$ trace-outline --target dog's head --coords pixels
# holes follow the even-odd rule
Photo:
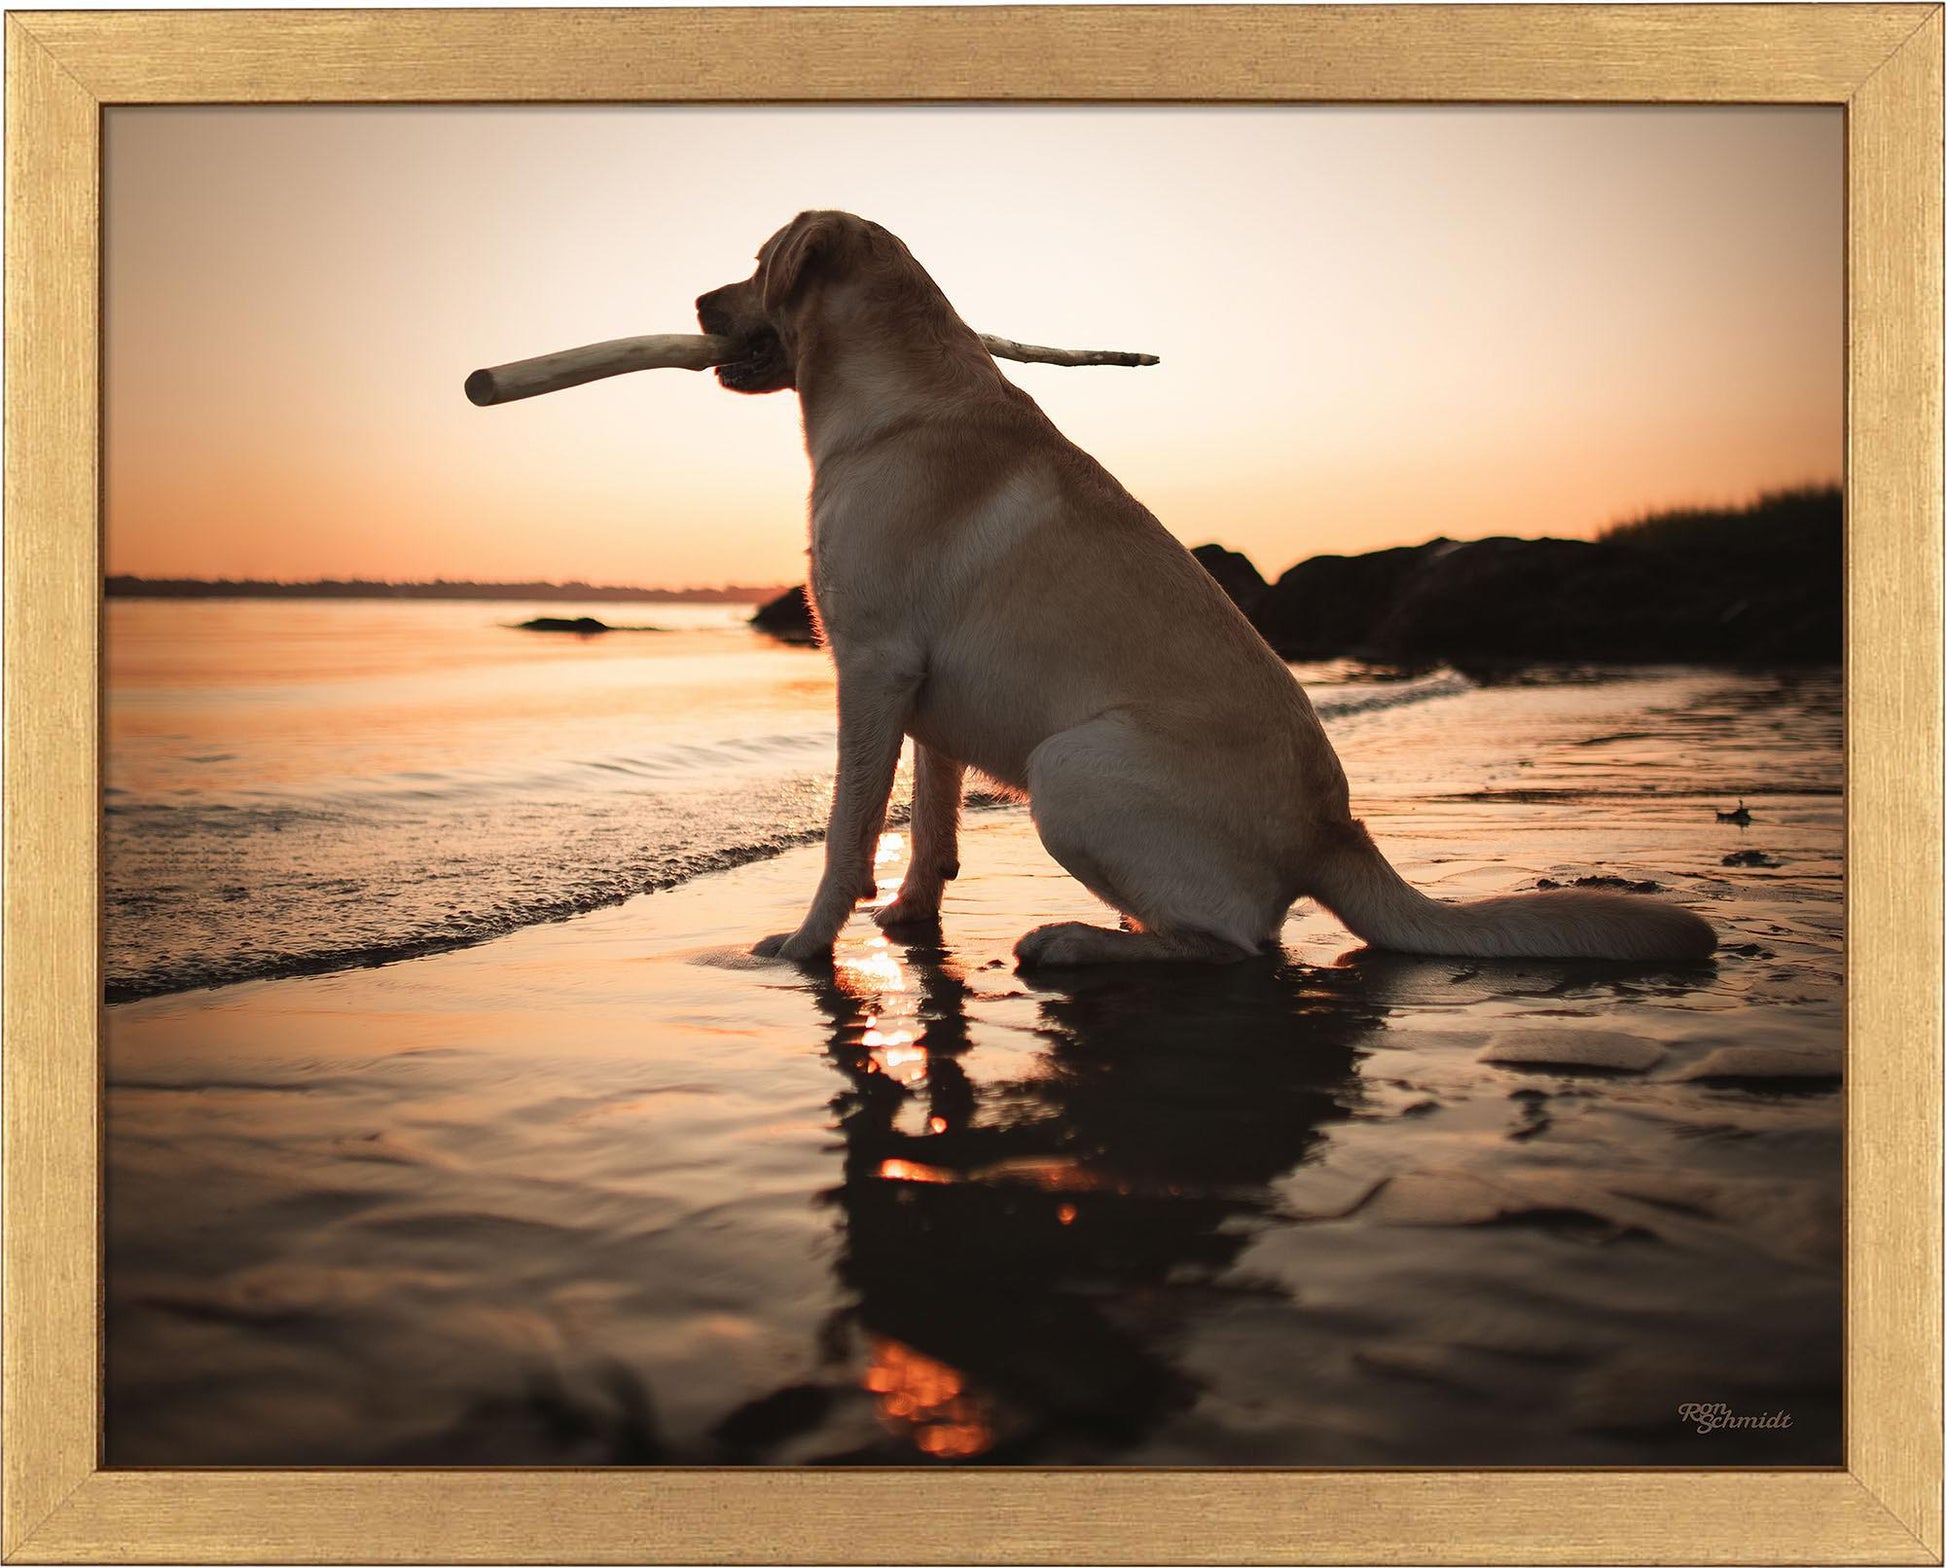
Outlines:
[[[734,357],[715,368],[720,384],[733,391],[758,394],[795,388],[801,324],[831,281],[847,274],[870,247],[872,235],[885,232],[850,213],[808,210],[771,236],[758,251],[756,269],[750,278],[712,290],[696,299],[698,320],[703,332],[731,339]]]

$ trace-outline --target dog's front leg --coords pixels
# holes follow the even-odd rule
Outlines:
[[[958,875],[957,839],[965,765],[927,746],[915,744],[914,781],[911,827],[912,854],[896,899],[874,916],[882,928],[936,923],[945,883]]]
[[[876,649],[838,658],[838,769],[826,842],[825,868],[809,912],[796,932],[766,938],[754,949],[758,955],[800,960],[827,956],[856,903],[871,887],[876,840],[883,821],[912,702],[921,680],[921,661],[894,650]]]

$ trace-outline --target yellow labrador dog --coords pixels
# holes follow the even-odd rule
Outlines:
[[[838,769],[822,878],[802,925],[756,949],[799,961],[827,955],[858,900],[873,891],[873,856],[905,735],[917,744],[911,867],[881,926],[936,921],[944,885],[957,874],[957,822],[966,768],[1027,799],[1046,850],[1124,919],[1121,930],[1070,921],[1030,930],[1014,949],[1022,964],[1240,959],[1276,942],[1289,906],[1311,896],[1372,946],[1419,954],[1695,961],[1715,948],[1713,928],[1692,912],[1642,897],[1566,889],[1454,904],[1429,899],[1398,876],[1350,813],[1345,775],[1312,707],[1286,667],[1188,552],[1095,461],[1064,438],[1029,396],[1009,381],[904,244],[882,227],[840,211],[806,211],[761,246],[754,275],[698,299],[701,328],[733,339],[737,356],[716,371],[723,387],[750,394],[797,390],[812,470],[810,595],[837,667]]]

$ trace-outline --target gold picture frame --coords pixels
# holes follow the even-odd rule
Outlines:
[[[1940,1562],[1940,1086],[1941,8],[1938,4],[10,13],[7,15],[5,1177],[5,1559],[8,1562]],[[99,1460],[99,177],[102,110],[115,104],[550,101],[1772,101],[1842,105],[1848,119],[1848,1464],[1837,1471],[161,1471],[103,1469]]]

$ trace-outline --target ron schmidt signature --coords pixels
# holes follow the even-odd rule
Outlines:
[[[1792,1426],[1792,1417],[1788,1412],[1777,1411],[1754,1415],[1736,1415],[1728,1405],[1720,1403],[1683,1403],[1678,1410],[1679,1419],[1693,1424],[1700,1435],[1724,1428],[1741,1429],[1782,1429]]]

